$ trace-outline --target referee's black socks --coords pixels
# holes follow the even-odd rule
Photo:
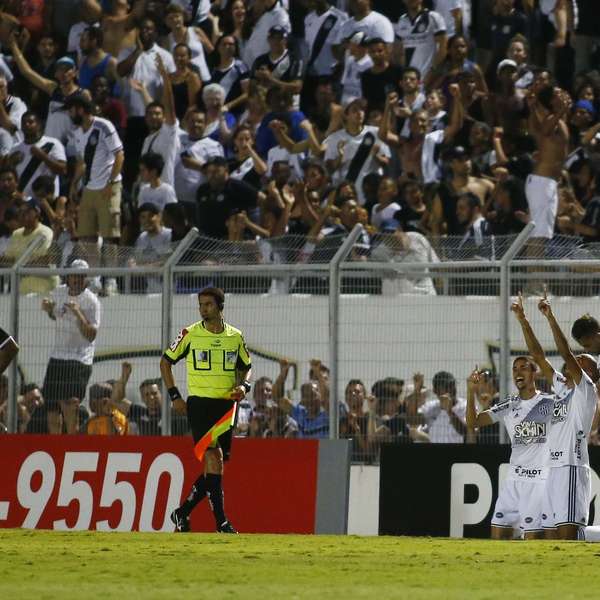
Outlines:
[[[201,474],[193,485],[190,493],[179,509],[185,516],[189,516],[193,509],[203,500],[206,495],[208,490],[207,481],[204,474]]]
[[[214,516],[217,528],[220,528],[227,519],[224,512],[224,497],[222,487],[222,475],[218,474],[206,474],[205,478],[206,482],[206,487]]]

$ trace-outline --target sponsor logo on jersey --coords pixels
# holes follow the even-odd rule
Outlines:
[[[540,477],[543,473],[543,469],[528,468],[516,466],[515,469],[515,475],[520,477],[533,478]]]
[[[553,422],[560,422],[565,420],[568,415],[568,405],[563,402],[559,402],[554,404],[553,411]]]
[[[177,337],[171,344],[168,348],[173,352],[175,352],[177,348],[188,332],[187,329],[183,328],[179,333]]]
[[[584,432],[585,431],[579,430],[577,433],[575,447],[575,453],[578,460],[581,460],[582,456],[582,444],[585,440],[586,436]]]
[[[515,443],[519,444],[542,443],[546,441],[547,427],[546,423],[540,423],[528,420],[515,425],[514,432]]]
[[[495,515],[496,518],[500,519],[504,517],[504,514],[501,512],[497,512]]]
[[[563,452],[561,451],[552,451],[551,453],[550,451],[551,460],[558,460],[563,456]]]
[[[526,517],[525,520],[525,522],[529,524],[532,523],[533,519],[532,517]]]

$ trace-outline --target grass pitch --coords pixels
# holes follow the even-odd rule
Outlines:
[[[0,530],[0,599],[95,598],[127,600],[160,598],[179,599],[259,598],[263,600],[318,598],[423,599],[493,599],[497,598],[564,599],[600,598],[600,546],[576,542],[502,542],[421,538],[305,536],[113,533]]]

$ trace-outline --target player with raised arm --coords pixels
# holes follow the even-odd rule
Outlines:
[[[566,375],[554,372],[553,385],[556,396],[551,425],[549,449],[550,467],[547,484],[545,511],[548,517],[554,519],[558,539],[578,539],[578,534],[581,528],[587,526],[591,493],[591,483],[588,450],[588,440],[598,402],[598,398],[595,383],[600,375],[594,358],[588,354],[574,355],[554,315],[545,290],[544,295],[537,306],[548,321],[558,350],[566,365]]]
[[[544,536],[542,524],[542,508],[544,500],[549,426],[549,422],[554,403],[554,396],[540,392],[535,386],[536,364],[529,356],[520,356],[514,359],[512,368],[513,380],[519,395],[508,397],[505,401],[477,414],[475,403],[475,395],[471,392],[467,394],[467,405],[466,420],[468,429],[482,428],[502,420],[511,439],[511,453],[509,474],[500,489],[492,520],[492,539],[512,539],[514,528],[518,527],[523,531],[525,539],[538,539]],[[469,388],[479,382],[479,374],[476,369],[469,378]]]
[[[204,468],[183,504],[172,512],[171,517],[178,532],[190,531],[190,515],[193,509],[208,495],[215,519],[217,531],[224,533],[237,533],[225,515],[222,485],[223,463],[229,459],[238,401],[242,401],[250,389],[249,379],[251,371],[250,357],[242,333],[223,320],[224,294],[221,289],[210,287],[200,291],[198,295],[199,309],[203,319],[183,329],[175,340],[164,353],[160,363],[160,370],[175,411],[187,415],[194,442],[194,452],[199,461],[204,460]],[[187,404],[176,386],[171,366],[186,357],[188,392]]]
[[[528,350],[556,395],[550,423],[548,450],[548,472],[542,521],[547,537],[557,537],[561,539],[577,539],[579,528],[587,523],[590,495],[589,459],[587,453],[587,442],[597,404],[596,388],[592,382],[598,379],[598,371],[593,358],[585,354],[575,357],[569,348],[568,343],[551,311],[545,290],[538,307],[549,321],[557,348],[566,364],[565,374],[558,373],[548,361],[525,315],[521,295],[511,307],[521,325]]]

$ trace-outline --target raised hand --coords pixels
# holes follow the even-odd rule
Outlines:
[[[538,308],[543,315],[548,318],[548,317],[552,316],[552,309],[549,301],[547,297],[547,288],[544,284],[544,290],[543,295],[538,304]]]
[[[514,313],[518,320],[522,320],[525,319],[525,315],[524,311],[522,294],[519,290],[517,298],[511,305],[510,309]]]

